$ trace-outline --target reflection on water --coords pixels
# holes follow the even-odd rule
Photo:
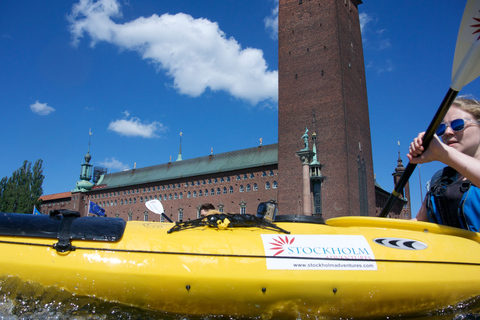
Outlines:
[[[91,297],[80,296],[54,288],[47,289],[40,285],[21,281],[14,277],[8,277],[0,280],[0,320],[106,320],[123,319],[127,320],[152,319],[180,320],[234,319],[227,316],[203,316],[197,317],[167,314],[162,312],[146,310],[112,302],[107,302]],[[380,319],[390,320],[395,319],[422,320],[480,320],[480,297],[468,302],[419,316],[404,316],[394,315]],[[299,315],[296,319],[341,320],[363,320],[361,316],[347,319],[343,318],[336,319],[320,317],[305,316]]]

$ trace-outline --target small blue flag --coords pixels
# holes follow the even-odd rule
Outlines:
[[[91,201],[89,201],[89,213],[91,213],[100,216],[105,216],[105,209],[104,209],[95,203]]]
[[[33,215],[41,215],[41,213],[37,210],[36,206],[34,206],[33,213]]]

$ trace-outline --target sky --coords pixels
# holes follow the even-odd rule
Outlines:
[[[72,191],[80,174],[80,166],[88,149],[92,157],[91,164],[105,167],[112,172],[176,161],[181,140],[183,160],[257,146],[261,137],[264,144],[278,143],[278,0],[207,1],[193,0],[74,0],[52,0],[47,2],[35,0],[0,0],[0,125],[3,135],[0,141],[0,177],[9,176],[27,160],[33,162],[42,158],[44,170],[44,194]],[[365,0],[359,7],[361,22],[369,107],[374,169],[377,183],[388,191],[393,190],[393,174],[399,153],[406,167],[408,147],[413,138],[426,129],[450,86],[453,60],[458,31],[466,0],[407,0],[403,1]],[[437,163],[419,165],[410,179],[412,213],[417,213],[425,192],[422,187],[442,165]],[[480,79],[463,87],[462,93],[480,97]]]

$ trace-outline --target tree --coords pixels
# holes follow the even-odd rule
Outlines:
[[[5,177],[0,180],[0,212],[27,213],[33,213],[33,206],[38,206],[42,203],[39,199],[43,192],[42,186],[44,178],[42,165],[44,160],[38,159],[33,166],[33,171],[32,168],[32,163],[25,160],[23,164],[20,168],[13,172],[11,178]]]

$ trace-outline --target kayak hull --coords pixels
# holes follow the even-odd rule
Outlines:
[[[205,226],[169,233],[173,223],[127,222],[122,239],[114,241],[71,240],[73,251],[59,252],[53,246],[57,240],[32,237],[0,236],[0,280],[16,277],[24,282],[35,283],[47,288],[55,288],[80,296],[87,296],[137,307],[176,314],[274,318],[281,316],[358,317],[366,318],[387,316],[419,314],[440,309],[480,296],[480,246],[477,233],[420,222],[406,221],[399,222],[376,218],[345,217],[327,220],[327,224],[292,223],[284,222],[276,224],[291,233],[286,235],[273,230],[256,227],[219,229]],[[316,242],[327,243],[319,257],[308,255],[286,256],[287,252],[308,253],[320,250],[320,245],[311,248],[304,244]],[[400,248],[398,242],[414,241],[418,244],[416,249]],[[343,254],[330,243],[355,241],[355,244],[342,246]],[[362,254],[354,257],[347,255],[359,248]]]

